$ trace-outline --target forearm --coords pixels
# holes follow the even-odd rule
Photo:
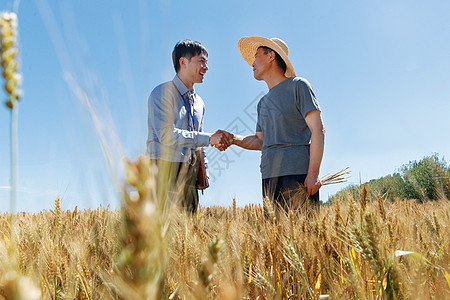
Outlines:
[[[168,127],[157,130],[154,129],[161,143],[165,145],[191,148],[195,148],[209,145],[210,134],[208,133],[192,131],[180,129],[172,127],[166,128]]]
[[[323,131],[318,131],[316,132],[312,132],[311,138],[310,151],[310,159],[309,164],[308,175],[311,175],[318,176],[323,155],[324,147],[324,135]]]
[[[234,134],[233,135],[233,144],[248,150],[260,150],[262,149],[263,141],[255,135],[249,136],[241,136]]]

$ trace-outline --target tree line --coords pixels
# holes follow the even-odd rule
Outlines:
[[[445,199],[450,199],[450,168],[447,164],[444,158],[440,159],[439,154],[435,153],[425,157],[419,161],[415,160],[401,166],[394,174],[375,179],[361,185],[350,185],[337,193],[329,199],[329,204],[337,200],[343,200],[347,198],[349,194],[355,199],[360,198],[361,188],[365,184],[368,191],[375,194],[380,195],[389,200],[402,199],[414,199],[422,203],[432,200]]]

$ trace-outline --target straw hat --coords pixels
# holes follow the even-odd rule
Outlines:
[[[247,63],[252,67],[258,47],[264,46],[269,48],[275,51],[283,60],[286,64],[286,71],[285,76],[290,77],[296,77],[294,69],[288,57],[289,49],[285,42],[278,38],[272,38],[270,39],[258,36],[253,36],[249,37],[244,37],[239,40],[238,45],[239,50],[241,55]]]

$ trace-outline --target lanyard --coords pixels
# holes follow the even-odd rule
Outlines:
[[[181,94],[182,97],[185,105],[188,111],[192,121],[193,127],[194,132],[195,130],[195,125],[194,110],[192,110],[192,113],[190,107],[186,101],[183,95]]]

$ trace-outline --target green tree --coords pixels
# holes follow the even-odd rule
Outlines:
[[[422,202],[430,200],[435,200],[445,198],[450,199],[450,169],[444,159],[439,160],[439,155],[436,153],[425,157],[419,161],[412,161],[400,167],[398,172],[376,179],[371,180],[365,184],[370,194],[373,196],[380,194],[391,200],[398,198],[405,199],[416,199]],[[352,195],[354,199],[359,199],[360,191],[360,187],[356,185],[350,185],[333,196],[328,200],[332,203],[335,199],[345,200],[348,195]]]
[[[449,169],[444,159],[440,160],[438,154],[436,153],[428,157],[424,157],[421,161],[412,161],[400,168],[401,175],[404,182],[403,189],[403,193],[406,198],[411,198],[420,200],[422,202],[429,200],[435,200],[441,197],[445,197],[448,198],[450,185],[448,177]]]

